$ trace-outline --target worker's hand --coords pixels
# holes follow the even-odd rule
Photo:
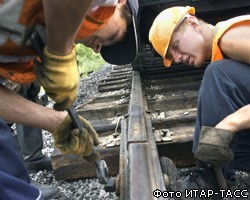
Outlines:
[[[229,146],[231,141],[232,141],[234,133],[224,129],[203,126],[199,138],[199,142],[197,148],[195,152],[194,157],[206,163],[211,164],[217,166],[221,166],[229,162],[234,159],[234,154],[232,150],[231,150]]]
[[[53,53],[48,52],[47,47],[44,48],[43,57],[43,63],[35,62],[35,67],[34,67],[36,78],[39,83],[44,89],[49,97],[55,101],[54,110],[66,110],[72,105],[76,98],[80,78],[79,76],[76,59],[76,51],[74,46],[71,53],[65,56],[61,56],[52,54]]]
[[[91,155],[92,154],[93,146],[97,146],[99,143],[98,136],[96,132],[89,122],[83,118],[84,117],[79,116],[85,128],[81,134],[78,128],[74,128],[74,124],[73,123],[68,115],[58,126],[52,133],[54,139],[54,143],[55,145],[62,153],[67,154],[79,154],[83,157],[86,157]]]

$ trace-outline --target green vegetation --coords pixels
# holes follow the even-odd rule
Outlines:
[[[95,53],[92,49],[85,46],[81,44],[77,44],[76,46],[77,54],[77,60],[78,64],[79,72],[81,76],[87,76],[89,72],[95,71],[97,69],[102,65],[105,63],[105,62],[101,56],[100,53]]]

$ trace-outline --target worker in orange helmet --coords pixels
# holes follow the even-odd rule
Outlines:
[[[103,1],[95,0],[78,0],[74,1],[60,0],[48,0],[26,1],[7,0],[0,2],[0,77],[22,84],[30,83],[35,80],[42,86],[49,97],[55,101],[54,109],[47,108],[27,100],[9,90],[5,86],[0,85],[1,102],[0,107],[0,143],[1,148],[0,187],[0,199],[49,199],[57,192],[50,190],[46,195],[29,183],[30,179],[21,159],[16,151],[14,142],[10,128],[6,125],[6,121],[46,130],[52,133],[55,145],[65,154],[78,154],[85,157],[90,155],[94,146],[99,144],[98,135],[88,121],[80,117],[86,129],[82,135],[78,129],[73,129],[72,122],[65,110],[69,108],[75,100],[80,79],[76,62],[75,42],[80,42],[100,53],[107,62],[114,64],[129,64],[136,58],[137,50],[137,39],[135,25],[138,9],[138,0],[107,0]],[[43,57],[42,63],[37,60],[38,52],[34,50],[31,41],[31,35],[36,31],[45,43],[45,47],[42,51]]]
[[[250,45],[250,15],[244,15],[232,18],[226,21],[219,22],[215,26],[200,19],[195,16],[195,8],[187,6],[185,7],[178,6],[163,10],[155,19],[150,29],[149,36],[149,40],[158,54],[162,57],[165,66],[170,67],[172,62],[179,63],[183,63],[198,68],[202,66],[205,61],[211,61],[205,71],[199,93],[197,109],[198,107],[193,144],[193,151],[195,158],[203,163],[207,163],[217,167],[223,167],[224,177],[230,181],[234,179],[235,169],[246,171],[250,171],[250,103]],[[168,163],[168,161],[163,162]]]

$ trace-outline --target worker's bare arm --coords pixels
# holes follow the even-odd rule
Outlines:
[[[63,119],[67,116],[67,112],[59,112],[52,109],[40,105],[27,100],[19,95],[9,90],[4,86],[0,84],[0,118],[1,118],[7,121],[14,122],[35,127],[50,131],[50,132],[54,130]]]
[[[247,129],[250,129],[250,104],[247,105],[241,108],[235,112],[230,115],[229,115],[225,118],[219,123],[216,126],[216,128],[219,128],[228,130],[234,132],[236,132]]]
[[[244,25],[240,25],[228,30],[222,37],[220,41],[220,46],[224,54],[231,59],[232,59],[249,64],[250,64],[250,44],[249,46],[250,40],[250,26]]]
[[[82,21],[86,15],[87,12],[93,0],[76,0],[72,1],[66,0],[43,0],[43,3],[45,16],[47,36],[46,37],[48,50],[54,54],[59,55],[65,55],[71,52],[75,37],[80,26]]]

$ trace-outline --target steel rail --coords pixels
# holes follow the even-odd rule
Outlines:
[[[160,199],[153,196],[153,191],[157,189],[164,191],[166,190],[161,170],[157,148],[152,129],[151,122],[146,113],[147,107],[146,101],[143,97],[140,74],[138,71],[133,71],[131,95],[129,106],[129,117],[124,119],[122,123],[120,152],[120,166],[119,173],[118,188],[121,200],[143,200]]]

